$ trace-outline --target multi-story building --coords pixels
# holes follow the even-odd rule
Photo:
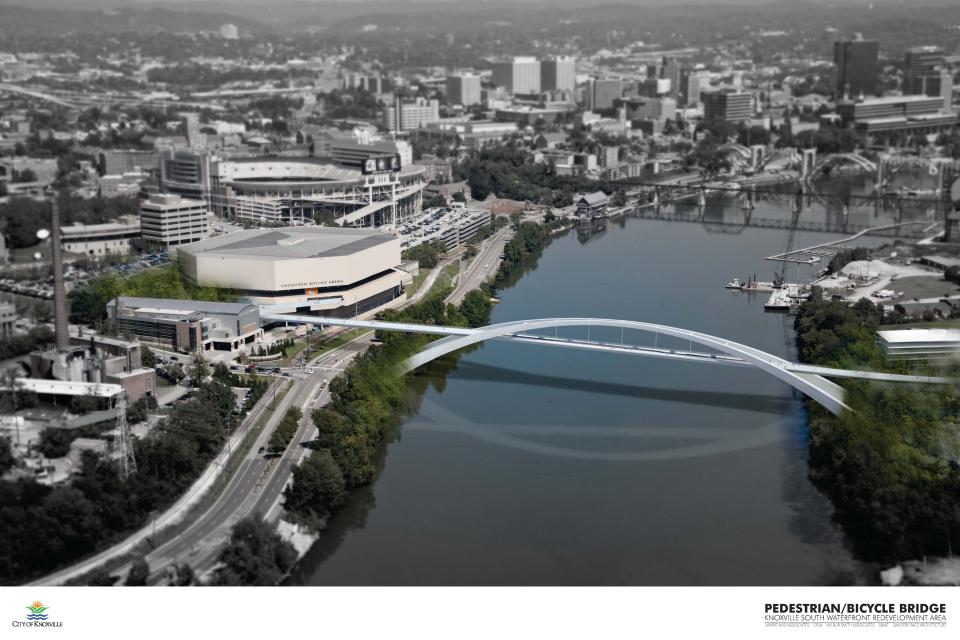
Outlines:
[[[144,241],[168,247],[187,244],[199,241],[209,236],[208,208],[206,203],[202,200],[187,199],[175,194],[158,194],[141,203],[140,212],[141,235]]]
[[[16,304],[7,302],[0,302],[0,338],[6,339],[12,337],[15,331],[15,323],[17,316]]]
[[[540,78],[540,61],[534,57],[515,57],[511,59],[496,62],[492,64],[492,81],[494,85],[505,88],[508,93],[515,95],[537,94],[541,91]]]
[[[211,183],[210,174],[211,155],[207,153],[185,150],[166,150],[160,153],[160,177],[162,189],[167,192],[195,200],[207,200]]]
[[[681,71],[679,91],[679,100],[681,105],[688,108],[699,108],[701,101],[701,93],[710,88],[710,73],[705,70],[685,69]]]
[[[482,100],[481,89],[481,77],[476,74],[457,74],[446,77],[446,89],[447,101],[451,104],[455,105],[470,106],[475,104],[479,104]]]
[[[670,84],[669,97],[675,100],[678,98],[680,88],[681,66],[677,58],[664,56],[661,71],[661,78],[669,80]]]
[[[489,224],[491,217],[491,212],[484,210],[478,210],[476,211],[470,211],[459,219],[447,226],[441,235],[440,239],[448,250],[457,247],[466,242],[477,233],[480,229]]]
[[[877,85],[879,44],[876,40],[855,39],[834,42],[834,63],[836,67],[836,92],[839,97],[847,96],[854,97],[861,95],[873,95]]]
[[[592,111],[600,111],[612,109],[614,105],[614,101],[622,97],[627,84],[622,79],[609,79],[595,78],[590,80],[588,87],[588,108]]]
[[[383,124],[386,129],[391,132],[418,129],[430,123],[439,120],[439,101],[435,99],[428,99],[420,97],[412,101],[408,101],[398,98],[393,105],[385,109]]]
[[[117,297],[107,304],[107,314],[121,332],[132,334],[144,341],[154,343],[180,351],[189,352],[216,350],[223,351],[235,351],[261,337],[263,333],[259,320],[259,307],[248,303],[232,303],[132,297]]]
[[[754,102],[753,94],[727,89],[702,92],[701,99],[704,105],[704,117],[705,121],[720,120],[737,123],[749,119],[753,116],[754,110],[753,106]]]
[[[574,58],[569,56],[554,56],[540,62],[540,91],[544,92],[551,91],[573,91],[576,84],[576,63]]]
[[[895,96],[842,101],[837,104],[837,113],[846,125],[855,127],[859,131],[868,135],[910,133],[924,134],[941,132],[951,128],[957,124],[957,114],[944,110],[942,98],[917,95],[915,96]]]
[[[945,64],[945,58],[942,50],[934,46],[925,46],[908,49],[905,53],[903,82],[902,87],[904,95],[940,96],[940,85],[941,73]]]
[[[116,221],[109,223],[85,225],[77,223],[61,227],[61,243],[64,250],[71,253],[95,256],[102,256],[110,254],[127,254],[131,250],[133,241],[141,237],[141,224],[135,215],[119,216]]]

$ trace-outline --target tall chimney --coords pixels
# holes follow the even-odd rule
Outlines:
[[[69,347],[68,321],[66,306],[66,298],[64,282],[64,273],[62,256],[60,218],[58,196],[54,194],[51,204],[51,219],[52,267],[54,279],[54,304],[56,344],[58,351],[66,351]]]

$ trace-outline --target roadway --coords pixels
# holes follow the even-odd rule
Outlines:
[[[145,556],[157,580],[170,563],[186,561],[198,574],[214,566],[221,547],[228,540],[232,527],[240,520],[252,514],[266,515],[279,500],[292,474],[292,469],[301,459],[305,451],[303,444],[313,439],[313,427],[310,411],[329,402],[329,386],[322,383],[344,369],[354,357],[368,346],[371,336],[365,334],[339,348],[323,354],[312,360],[309,366],[315,369],[313,374],[299,374],[248,452],[244,455],[239,468],[214,503],[184,531]],[[266,447],[273,430],[291,406],[300,406],[305,414],[288,449],[280,457],[268,457],[259,451],[261,447]]]
[[[452,304],[460,304],[469,291],[479,288],[483,282],[495,272],[498,266],[500,258],[506,244],[512,236],[509,225],[496,233],[481,244],[477,254],[468,265],[466,269],[462,269],[457,285],[445,301]]]

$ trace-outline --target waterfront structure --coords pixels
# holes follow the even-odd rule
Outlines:
[[[913,95],[840,101],[837,105],[837,113],[846,125],[855,127],[858,131],[870,135],[905,132],[914,133],[934,133],[950,129],[957,124],[957,114],[943,110],[943,99],[921,95]]]
[[[895,360],[938,360],[955,358],[960,352],[960,330],[954,329],[905,329],[903,330],[883,330],[877,331],[877,340],[886,357]]]
[[[384,110],[383,123],[385,130],[392,132],[418,129],[428,124],[439,120],[439,101],[435,99],[429,99],[420,97],[410,101],[397,98],[393,104]]]
[[[511,95],[524,94],[538,94],[541,90],[540,61],[534,57],[521,56],[492,63],[492,81],[494,85],[504,88]]]
[[[403,286],[411,277],[400,269],[400,238],[366,229],[306,226],[248,230],[223,235],[178,248],[186,275],[200,285],[232,288],[247,302],[299,313],[320,312],[340,317],[369,313],[396,303],[404,298]]]
[[[12,337],[15,332],[15,323],[17,316],[16,304],[7,302],[0,302],[0,338],[6,339]]]
[[[470,74],[465,73],[448,76],[446,79],[446,94],[448,103],[455,105],[470,106],[478,104],[482,101],[481,82],[481,77],[476,74]]]
[[[130,252],[133,241],[141,237],[141,221],[135,216],[128,215],[118,217],[115,222],[89,225],[75,223],[71,225],[61,227],[61,242],[64,250],[71,253],[95,256],[103,256],[109,254],[126,254]]]
[[[585,194],[576,200],[576,207],[577,215],[585,217],[601,216],[605,214],[609,203],[609,199],[607,195],[601,191]]]
[[[258,306],[247,303],[234,303],[131,297],[116,297],[107,304],[107,314],[120,331],[134,335],[142,340],[180,351],[189,352],[217,350],[222,351],[234,351],[261,338],[263,333],[260,323]]]
[[[836,67],[836,92],[838,97],[853,97],[873,94],[877,86],[879,43],[875,40],[865,40],[860,37],[852,40],[838,41],[834,43],[834,63]]]
[[[203,200],[187,199],[175,194],[156,194],[140,204],[140,225],[142,238],[146,242],[160,245],[164,247],[178,246],[202,240],[209,235],[208,207]]]
[[[555,56],[540,61],[540,91],[544,92],[551,91],[574,91],[576,83],[576,63],[574,58],[569,56]]]
[[[701,99],[704,105],[704,119],[708,121],[715,120],[737,123],[751,118],[754,113],[752,94],[730,89],[722,89],[720,90],[701,92]]]

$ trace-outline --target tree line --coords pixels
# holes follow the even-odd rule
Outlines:
[[[830,499],[835,509],[834,518],[847,534],[857,556],[864,560],[890,563],[935,554],[947,555],[960,544],[960,440],[957,435],[960,412],[960,394],[955,387],[944,385],[909,386],[872,384],[861,380],[844,381],[847,402],[853,410],[836,417],[810,401],[810,478]],[[824,366],[904,372],[937,373],[931,365],[887,361],[876,341],[876,331],[885,317],[883,307],[863,298],[854,305],[824,299],[818,287],[809,300],[801,305],[795,323],[800,360]]]

